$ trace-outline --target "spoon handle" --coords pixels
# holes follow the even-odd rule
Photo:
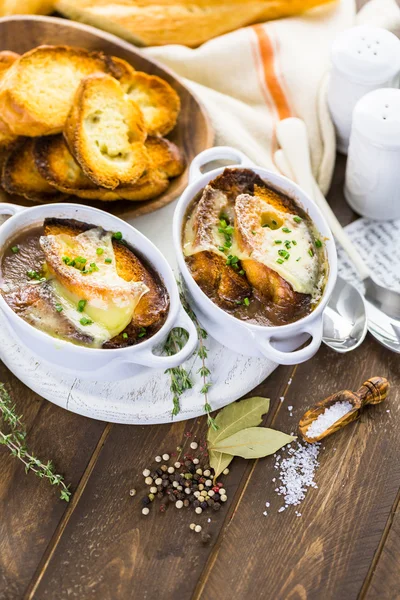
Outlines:
[[[315,202],[325,217],[333,234],[350,258],[363,281],[371,275],[368,268],[339,222],[312,175],[308,137],[305,124],[301,119],[295,118],[288,118],[279,122],[277,126],[277,138],[296,181],[299,185]]]
[[[380,403],[385,400],[387,396],[389,391],[390,385],[387,379],[382,377],[373,377],[364,382],[363,384],[355,394],[359,398],[362,407],[368,404],[376,404]]]

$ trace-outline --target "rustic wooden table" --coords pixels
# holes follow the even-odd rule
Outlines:
[[[302,517],[295,517],[295,508],[277,514],[281,501],[273,491],[273,459],[250,461],[235,459],[226,483],[229,500],[218,513],[211,513],[212,522],[207,525],[207,512],[198,519],[213,536],[207,546],[188,528],[194,513],[170,508],[164,516],[154,509],[148,517],[141,515],[140,490],[144,491],[142,471],[154,457],[183,443],[187,431],[204,438],[206,418],[183,423],[142,427],[107,424],[72,414],[36,396],[1,365],[0,380],[7,383],[27,424],[30,445],[42,458],[51,458],[72,485],[73,496],[69,506],[61,501],[47,483],[25,473],[21,464],[0,447],[0,599],[9,600],[25,597],[38,599],[93,598],[102,600],[196,598],[207,600],[256,599],[392,599],[400,598],[400,356],[389,352],[369,336],[361,348],[350,354],[338,355],[323,346],[314,359],[297,367],[280,367],[254,392],[271,397],[271,409],[265,423],[290,433],[307,407],[341,388],[357,389],[371,375],[387,376],[393,387],[386,403],[366,410],[361,419],[326,441],[316,476],[318,489],[311,489],[300,509]],[[343,198],[344,158],[339,156],[329,200],[344,224],[355,218]],[[263,516],[266,500],[272,502],[268,517]],[[139,490],[135,499],[129,496],[130,487]],[[293,405],[293,417],[289,416],[288,405]]]

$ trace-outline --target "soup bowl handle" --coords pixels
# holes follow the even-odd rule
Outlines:
[[[322,342],[323,320],[322,315],[315,321],[305,326],[297,335],[300,335],[306,333],[310,335],[312,339],[307,346],[298,350],[285,352],[274,347],[271,342],[271,339],[255,339],[256,344],[261,353],[267,358],[281,365],[290,365],[299,364],[308,360],[313,357],[318,350]]]
[[[0,215],[8,215],[12,216],[26,209],[28,207],[13,204],[9,203],[5,203],[1,202],[0,205]]]
[[[122,362],[130,362],[148,367],[169,369],[180,365],[192,355],[198,344],[198,339],[197,330],[193,322],[184,309],[181,307],[176,320],[171,328],[171,330],[175,328],[183,328],[188,332],[189,336],[185,346],[175,354],[171,356],[160,356],[153,353],[155,346],[145,349],[138,354],[138,356],[134,355],[131,360],[126,360]]]
[[[191,164],[189,172],[189,183],[192,183],[203,175],[201,169],[210,162],[218,160],[233,160],[236,166],[253,168],[255,165],[246,155],[239,150],[228,146],[218,146],[207,149],[198,154],[194,159]]]

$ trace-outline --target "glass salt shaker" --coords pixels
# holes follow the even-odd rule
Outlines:
[[[367,218],[381,221],[400,219],[400,89],[387,88],[372,91],[360,99],[354,109],[346,172],[345,187],[344,191],[346,199],[354,211]]]
[[[367,93],[375,89],[399,86],[400,58],[400,40],[392,33],[384,29],[370,26],[357,26],[345,31],[336,38],[331,51],[332,68],[328,88],[328,106],[336,129],[337,145],[338,151],[346,155],[349,142],[353,109],[358,100]]]

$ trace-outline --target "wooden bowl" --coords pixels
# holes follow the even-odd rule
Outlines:
[[[162,194],[153,200],[137,202],[121,201],[111,202],[91,201],[83,200],[73,197],[74,202],[95,206],[123,218],[130,218],[154,211],[166,205],[178,197],[187,185],[189,164],[198,153],[212,145],[214,134],[208,117],[202,105],[194,95],[171,70],[148,58],[139,50],[127,42],[93,27],[58,18],[34,16],[14,16],[0,19],[0,50],[10,50],[21,54],[41,44],[78,46],[90,50],[100,50],[109,55],[115,55],[130,62],[136,69],[159,76],[169,82],[179,95],[181,100],[181,110],[176,127],[167,137],[176,144],[184,153],[187,165],[183,175],[171,180],[169,188]],[[3,193],[1,200],[27,206],[34,204],[24,198]]]

